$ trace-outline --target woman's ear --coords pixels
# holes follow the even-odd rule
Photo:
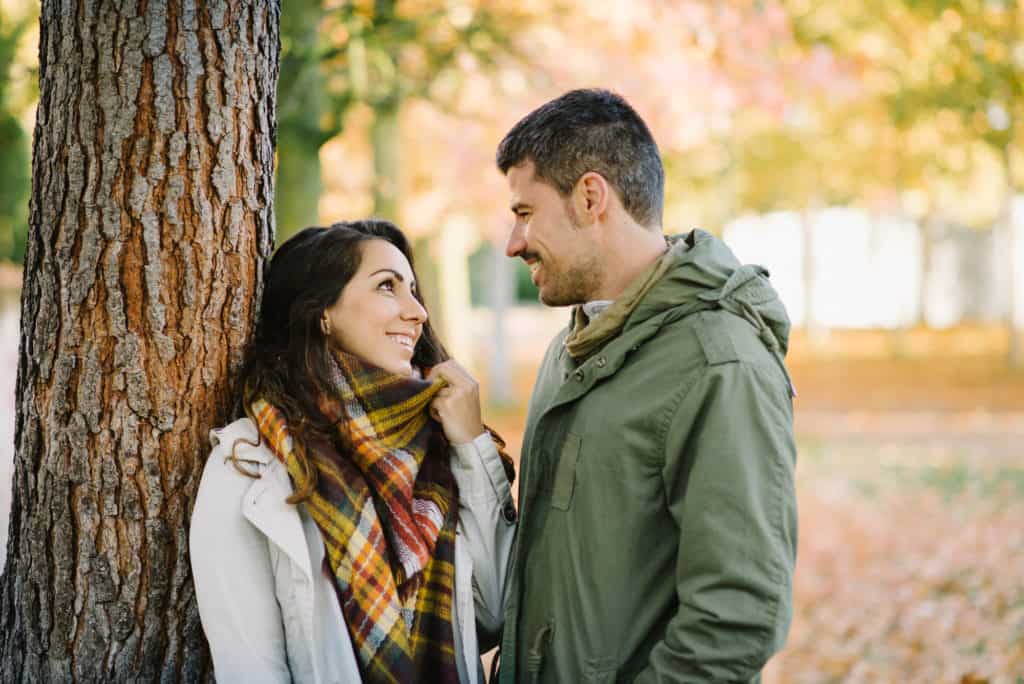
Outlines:
[[[330,337],[330,322],[326,312],[324,312],[322,316],[320,321],[320,325],[322,332],[326,337]]]

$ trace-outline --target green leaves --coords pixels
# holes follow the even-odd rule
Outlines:
[[[20,41],[29,25],[29,18],[10,23],[0,11],[0,177],[3,181],[0,185],[0,260],[7,260],[20,264],[24,258],[26,242],[28,209],[27,205],[30,182],[29,140],[15,114],[9,97],[12,71]]]

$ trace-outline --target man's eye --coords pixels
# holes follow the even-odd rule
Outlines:
[[[516,215],[518,219],[522,220],[526,220],[530,217],[530,212],[522,211],[524,212],[517,212]]]

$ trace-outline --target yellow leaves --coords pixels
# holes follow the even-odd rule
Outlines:
[[[978,134],[983,134],[989,131],[989,122],[988,117],[984,111],[979,110],[974,113],[971,118],[971,126]]]
[[[877,93],[884,95],[893,95],[900,91],[902,87],[899,78],[899,74],[891,70],[882,70],[874,69],[865,73],[863,77],[864,86],[868,92]]]
[[[939,130],[935,126],[925,125],[921,125],[913,128],[908,135],[908,147],[912,152],[921,153],[926,153],[938,147],[942,142],[942,137]]]
[[[451,25],[457,29],[466,29],[472,22],[474,17],[475,11],[473,7],[467,3],[461,2],[454,2],[449,5],[448,14]]]
[[[336,22],[324,28],[325,35],[330,43],[336,45],[345,45],[349,40],[351,35],[348,26],[342,22]]]
[[[991,680],[989,678],[985,678],[977,676],[973,673],[968,673],[959,679],[959,684],[989,684]]]
[[[868,32],[863,35],[858,42],[858,46],[860,50],[864,55],[872,60],[881,60],[886,54],[889,43],[884,36],[877,32]]]
[[[988,61],[996,63],[1003,63],[1007,61],[1008,55],[1008,51],[1007,47],[1004,43],[990,40],[985,42],[984,55]]]
[[[952,8],[946,8],[942,13],[940,19],[942,26],[951,33],[955,33],[961,30],[963,26],[963,20],[959,14]]]
[[[934,69],[934,75],[937,82],[943,86],[949,86],[955,81],[956,75],[952,67],[944,62],[936,65]]]
[[[866,147],[872,144],[875,138],[875,131],[871,124],[858,118],[849,128],[850,141],[859,147]]]

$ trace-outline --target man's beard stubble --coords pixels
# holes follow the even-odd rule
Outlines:
[[[584,303],[593,298],[593,294],[599,289],[601,268],[598,258],[592,255],[566,267],[564,271],[556,274],[549,272],[547,286],[539,290],[539,300],[546,306],[557,307],[575,305]],[[545,266],[542,260],[541,269]]]

